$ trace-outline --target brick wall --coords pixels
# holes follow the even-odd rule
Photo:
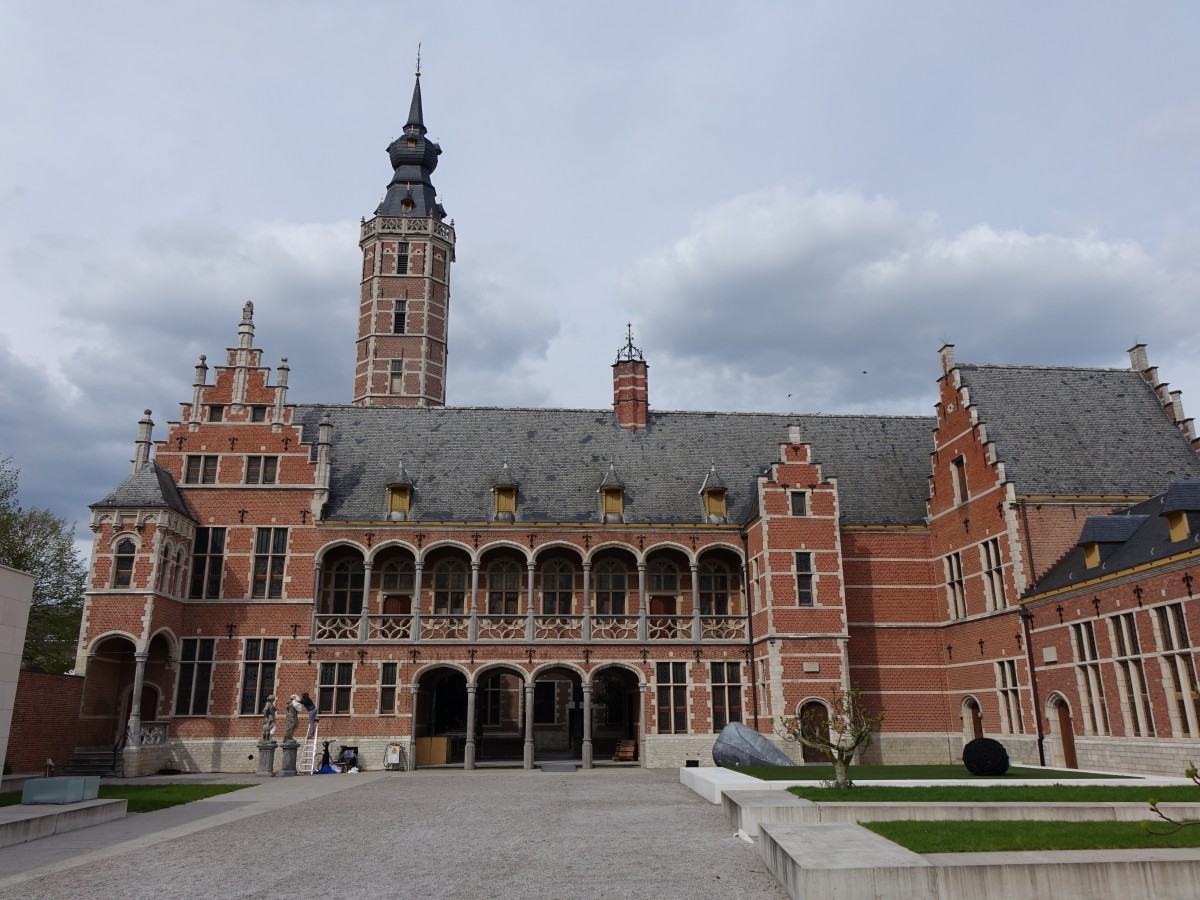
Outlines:
[[[80,676],[51,674],[22,670],[19,677],[11,731],[6,758],[12,773],[42,772],[47,758],[51,758],[60,769],[68,762],[76,745],[84,678]]]

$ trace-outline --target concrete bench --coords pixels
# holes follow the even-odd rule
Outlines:
[[[23,786],[21,803],[25,805],[40,804],[66,804],[97,799],[100,776],[62,776],[29,780]]]

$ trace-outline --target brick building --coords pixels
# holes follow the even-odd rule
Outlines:
[[[825,701],[835,687],[855,684],[887,721],[872,757],[895,762],[952,761],[972,734],[998,735],[1019,760],[1037,762],[1045,729],[1069,722],[1087,766],[1120,760],[1129,736],[1183,752],[1200,732],[1191,694],[1174,692],[1175,714],[1155,713],[1156,730],[1122,731],[1112,714],[1094,742],[1079,709],[1087,678],[1071,680],[1053,667],[1100,667],[1102,679],[1116,679],[1120,664],[1086,658],[1074,666],[1065,631],[1043,609],[1064,591],[1072,622],[1101,615],[1058,575],[1093,522],[1120,518],[1122,510],[1200,475],[1191,423],[1137,346],[1130,370],[966,365],[942,348],[938,403],[933,417],[672,412],[651,409],[648,365],[629,335],[612,366],[614,406],[597,410],[464,408],[444,406],[454,230],[430,182],[441,149],[426,138],[418,79],[405,131],[387,150],[394,172],[384,201],[360,230],[363,261],[353,403],[329,406],[290,402],[286,356],[274,372],[264,364],[249,303],[223,365],[196,365],[193,395],[156,441],[149,412],[139,421],[132,475],[92,509],[95,540],[77,671],[86,673],[79,746],[104,748],[126,739],[125,768],[132,775],[168,764],[190,770],[253,770],[264,697],[311,691],[320,706],[322,736],[359,747],[365,765],[379,766],[386,743],[400,741],[419,762],[534,764],[546,759],[606,760],[620,741],[635,741],[644,766],[707,762],[715,731],[737,718],[770,733],[773,717]],[[1173,630],[1155,652],[1143,641],[1146,696],[1172,682],[1150,674],[1158,665],[1194,682],[1190,645]],[[1200,634],[1188,595],[1163,594],[1171,613]]]

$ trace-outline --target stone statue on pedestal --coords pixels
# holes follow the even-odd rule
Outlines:
[[[285,724],[284,741],[294,741],[294,733],[298,725],[298,715],[303,709],[298,695],[292,694],[285,706]]]
[[[267,696],[262,712],[263,717],[261,739],[264,743],[272,740],[276,729],[275,719],[276,715],[275,696],[272,694]]]

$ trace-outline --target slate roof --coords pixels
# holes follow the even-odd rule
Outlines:
[[[1146,515],[1114,515],[1089,516],[1086,520],[1078,543],[1124,543],[1145,523]]]
[[[1017,494],[1150,496],[1159,493],[1171,479],[1200,479],[1200,459],[1185,436],[1171,423],[1150,385],[1137,373],[1128,369],[1111,369],[961,364],[957,367],[984,424]]]
[[[925,516],[934,418],[651,411],[648,431],[620,430],[613,410],[462,408],[368,408],[353,406],[299,405],[294,419],[304,427],[304,441],[316,442],[318,423],[328,410],[333,421],[331,493],[324,516],[332,520],[374,520],[386,518],[386,487],[401,459],[414,484],[412,520],[483,521],[492,518],[494,474],[506,460],[519,489],[516,521],[599,522],[598,485],[611,462],[621,474],[626,521],[650,523],[699,523],[705,520],[700,488],[714,463],[726,484],[730,522],[746,521],[753,512],[757,476],[779,457],[779,444],[787,442],[789,424],[797,424],[826,476],[838,476],[842,518],[844,524],[920,524]]]
[[[150,461],[126,479],[123,483],[101,500],[91,505],[91,509],[108,508],[166,507],[190,517],[193,517],[171,474],[155,462]]]
[[[1172,483],[1163,499],[1162,513],[1166,513],[1181,510],[1192,512],[1200,511],[1200,481],[1181,481]]]
[[[1102,517],[1089,517],[1084,530],[1095,518],[1114,519],[1127,518],[1137,523],[1137,527],[1131,526],[1128,538],[1105,554],[1099,567],[1088,569],[1085,564],[1082,542],[1067,553],[1060,562],[1046,572],[1025,596],[1032,598],[1041,593],[1091,579],[1106,574],[1120,571],[1200,547],[1200,517],[1189,519],[1189,535],[1184,541],[1171,542],[1168,522],[1164,512],[1166,492],[1128,508],[1118,515]]]

